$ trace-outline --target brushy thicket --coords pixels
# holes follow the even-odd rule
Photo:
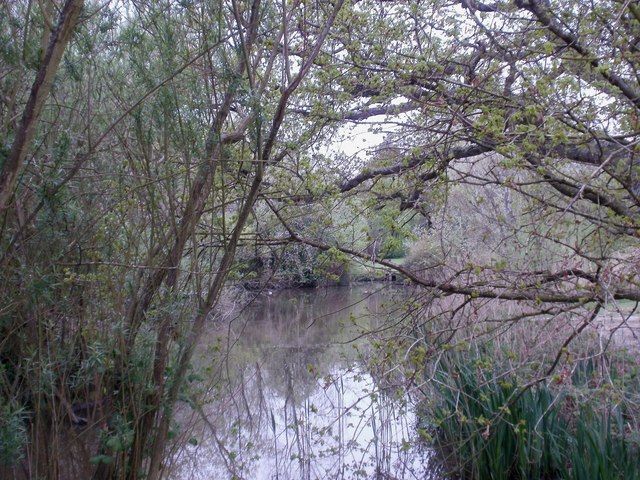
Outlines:
[[[478,354],[447,352],[435,369],[432,406],[424,416],[432,422],[433,438],[447,470],[465,479],[484,480],[564,479],[571,480],[634,480],[640,478],[640,440],[636,423],[637,407],[630,399],[639,393],[637,378],[625,387],[636,390],[629,398],[607,395],[599,399],[591,390],[588,402],[581,403],[575,393],[592,389],[595,373],[592,360],[581,361],[574,370],[571,378],[573,393],[569,394],[557,383],[541,383],[524,389],[514,373],[500,370]],[[612,384],[627,381],[612,368],[608,372]]]

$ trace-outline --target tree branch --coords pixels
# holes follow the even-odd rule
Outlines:
[[[56,28],[52,34],[47,50],[33,84],[22,118],[21,123],[15,135],[11,150],[0,171],[0,213],[6,210],[18,177],[18,173],[20,169],[32,142],[44,103],[49,94],[62,57],[75,27],[85,0],[67,0],[62,11]]]
[[[532,13],[538,21],[567,46],[576,52],[587,61],[589,65],[605,79],[609,84],[618,88],[626,98],[632,102],[636,109],[640,109],[640,94],[636,88],[628,84],[626,80],[612,71],[608,67],[603,67],[597,56],[581,43],[578,36],[564,28],[558,21],[553,18],[553,13],[551,12],[548,0],[517,0],[515,5]]]
[[[366,253],[337,245],[329,245],[317,240],[302,237],[292,229],[272,204],[268,200],[267,203],[280,222],[290,235],[291,241],[308,245],[323,251],[336,250],[353,257],[363,259],[388,268],[401,274],[414,283],[421,286],[434,289],[446,295],[456,294],[469,296],[473,298],[484,298],[521,301],[533,301],[537,303],[580,304],[591,302],[604,302],[606,296],[610,295],[615,299],[620,300],[624,299],[640,301],[640,288],[620,288],[612,293],[605,294],[596,288],[567,293],[530,288],[507,287],[498,285],[491,286],[486,284],[468,285],[458,285],[447,282],[439,282],[425,279],[418,276],[415,272],[387,260],[376,258]],[[545,276],[549,279],[555,278],[560,280],[567,271],[555,273],[550,273]]]
[[[366,181],[381,176],[398,175],[422,165],[433,159],[433,155],[414,155],[409,161],[395,164],[390,166],[377,168],[361,172],[355,177],[342,183],[339,188],[342,193],[352,190]],[[451,152],[445,161],[439,162],[434,170],[422,178],[424,180],[435,178],[443,169],[445,169],[450,161],[460,159],[474,157],[493,150],[489,147],[478,145],[468,145],[453,148]]]

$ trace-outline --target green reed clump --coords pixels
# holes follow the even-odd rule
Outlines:
[[[437,428],[436,439],[441,450],[447,457],[447,463],[466,478],[500,480],[534,478],[555,478],[563,464],[562,453],[566,448],[565,425],[553,405],[554,397],[547,388],[530,389],[518,396],[518,385],[513,377],[494,375],[489,366],[478,359],[466,359],[459,355],[450,355],[443,359],[436,373],[437,385],[435,390],[438,400],[434,413]]]
[[[512,373],[501,372],[485,360],[476,356],[450,353],[441,359],[435,372],[434,405],[431,413],[435,426],[434,439],[448,469],[465,479],[480,480],[569,479],[573,480],[638,479],[638,448],[625,434],[624,417],[620,407],[605,409],[606,414],[598,414],[592,405],[581,405],[576,419],[565,418],[567,407],[564,397],[543,383],[523,390]]]
[[[608,412],[598,415],[590,410],[583,411],[578,419],[573,435],[570,453],[570,463],[571,467],[566,478],[573,480],[591,479],[596,480],[640,480],[640,451],[637,440],[628,438],[624,417],[620,408],[616,408]]]

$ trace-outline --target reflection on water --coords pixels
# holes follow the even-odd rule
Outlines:
[[[199,366],[211,379],[200,404],[194,406],[198,414],[185,435],[190,444],[175,460],[174,478],[191,479],[228,478],[261,479],[371,478],[392,479],[436,478],[429,464],[432,452],[417,440],[415,415],[403,394],[383,390],[367,371],[357,351],[367,350],[366,339],[360,337],[361,331],[380,328],[389,321],[387,305],[393,305],[392,292],[386,286],[383,292],[371,293],[363,288],[338,288],[309,291],[286,291],[259,298],[222,331],[210,331],[202,341],[210,347],[203,350]],[[212,357],[224,359],[212,363]]]

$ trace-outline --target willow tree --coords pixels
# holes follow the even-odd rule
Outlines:
[[[193,350],[207,319],[215,317],[218,300],[232,265],[238,243],[270,166],[278,162],[289,148],[280,131],[289,122],[287,106],[309,73],[343,3],[231,2],[140,2],[86,5],[81,15],[59,12],[64,40],[68,42],[64,58],[56,47],[59,38],[51,20],[59,6],[54,2],[27,2],[4,6],[2,37],[16,39],[3,53],[3,151],[8,151],[2,174],[2,269],[3,295],[1,356],[2,360],[3,439],[13,435],[15,455],[2,459],[16,476],[51,478],[94,475],[98,478],[161,477],[174,404],[184,388]],[[288,47],[304,35],[304,49],[293,59]],[[62,65],[54,82],[47,63],[51,55]],[[62,453],[62,442],[78,455],[72,459]],[[314,20],[302,34],[296,27],[308,18]],[[51,45],[41,60],[37,53],[39,44]],[[36,89],[40,82],[51,89],[51,96]],[[22,110],[25,120],[19,125],[13,116]],[[34,87],[29,101],[29,79],[35,75]],[[38,69],[48,71],[42,81]]]

